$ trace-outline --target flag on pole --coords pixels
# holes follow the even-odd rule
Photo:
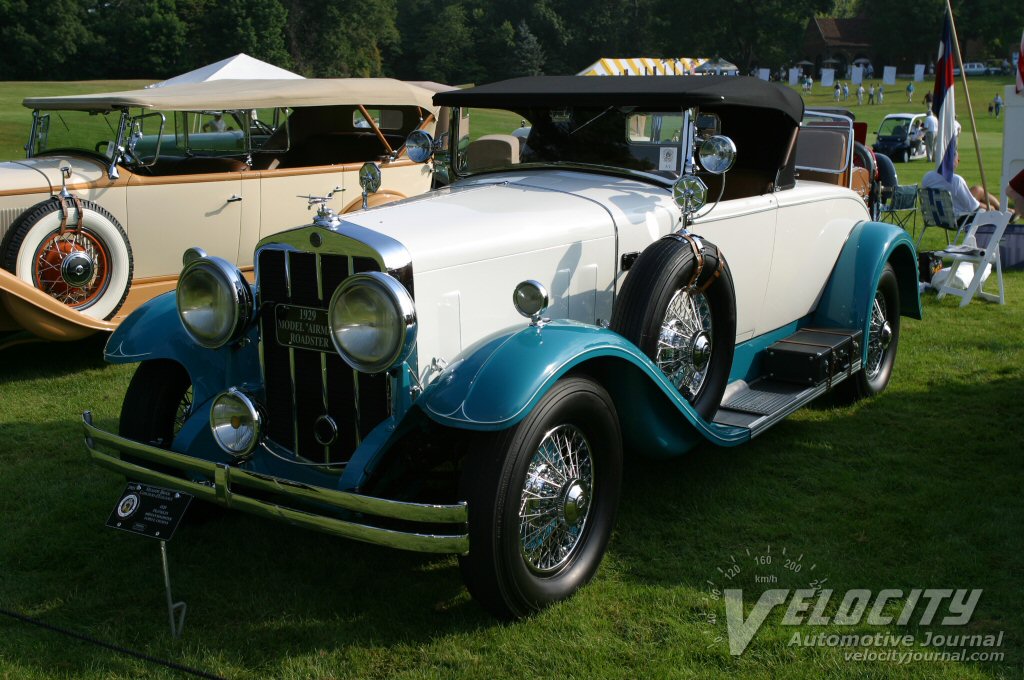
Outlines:
[[[952,29],[952,18],[947,14],[935,67],[936,76],[933,95],[933,110],[939,119],[939,123],[935,141],[935,156],[938,162],[936,170],[950,183],[953,179],[957,147],[957,135],[954,102],[954,59]]]
[[[1022,32],[1021,44],[1019,50],[1017,62],[1016,85],[1016,94],[1024,94],[1024,32]]]

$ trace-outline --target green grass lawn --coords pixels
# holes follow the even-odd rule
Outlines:
[[[814,404],[740,449],[703,448],[674,460],[652,461],[629,449],[617,529],[597,578],[575,597],[521,623],[497,624],[463,590],[454,558],[416,555],[340,540],[236,513],[180,528],[169,548],[175,595],[190,606],[183,639],[169,638],[157,543],[102,527],[125,482],[88,462],[79,424],[81,410],[92,409],[99,426],[113,430],[133,367],[104,365],[101,337],[66,345],[26,345],[0,351],[0,607],[231,678],[716,678],[1024,678],[1024,615],[1021,608],[1024,443],[1024,272],[1008,272],[1005,306],[976,301],[959,310],[956,300],[924,296],[924,321],[903,320],[894,378],[885,394],[851,406]],[[710,593],[712,586],[740,585],[755,598],[764,588],[795,588],[823,578],[831,589],[956,588],[984,590],[971,623],[956,633],[1004,633],[1002,661],[851,662],[836,648],[803,649],[787,644],[794,632],[815,633],[817,629],[784,625],[776,611],[740,658],[730,656],[724,640],[724,607]],[[161,668],[0,616],[0,679],[182,677]],[[861,625],[852,629],[831,625],[830,633],[923,634],[943,627]],[[898,85],[883,106],[857,108],[873,129],[886,112],[901,110]],[[23,95],[57,93],[60,84],[34,84],[0,103],[0,122]],[[998,141],[999,125],[982,110],[979,123]],[[771,552],[774,568],[754,563],[753,557]],[[736,562],[742,569],[730,582],[721,573]],[[902,174],[927,166],[919,161],[897,168]],[[784,568],[786,558],[803,567],[800,573]],[[985,162],[1000,167],[995,147]],[[98,83],[95,91],[127,85]]]

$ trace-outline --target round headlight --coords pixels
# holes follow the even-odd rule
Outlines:
[[[701,146],[699,153],[700,164],[707,172],[718,175],[727,172],[734,164],[738,152],[734,142],[727,136],[717,135],[706,139]]]
[[[213,436],[219,446],[226,452],[233,456],[240,457],[250,454],[260,440],[261,418],[252,400],[237,388],[231,388],[214,398],[210,412],[210,424]]]
[[[521,315],[532,319],[537,317],[545,311],[550,303],[548,291],[540,282],[533,280],[526,280],[517,285],[513,294],[513,303],[516,309]]]
[[[409,355],[415,342],[417,325],[414,304],[407,290],[391,276],[378,272],[371,272],[350,277],[333,293],[329,308],[329,323],[333,344],[344,361],[357,370],[367,373],[378,373],[394,367]]]
[[[219,348],[241,336],[253,314],[253,302],[251,289],[237,268],[219,257],[202,257],[189,261],[183,269],[177,284],[177,309],[184,328],[195,342],[207,348]]]

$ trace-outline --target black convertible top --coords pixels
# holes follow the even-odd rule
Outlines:
[[[680,108],[694,106],[715,108],[719,106],[768,109],[782,112],[795,123],[800,123],[804,108],[802,98],[790,88],[749,77],[717,76],[538,76],[517,78],[466,89],[436,93],[433,99],[435,105],[517,109],[528,107],[573,106],[637,106],[647,108]]]

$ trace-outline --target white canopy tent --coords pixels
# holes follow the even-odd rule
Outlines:
[[[243,53],[225,59],[199,68],[194,70],[148,86],[150,88],[157,88],[165,86],[227,79],[236,80],[283,79],[303,79],[302,76],[260,60]]]

